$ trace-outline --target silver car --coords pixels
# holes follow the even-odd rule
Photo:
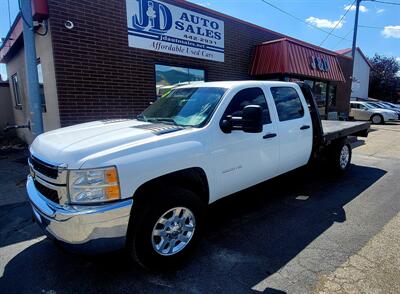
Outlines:
[[[398,119],[397,113],[391,110],[379,108],[367,102],[361,101],[350,101],[350,117],[352,117],[356,120],[361,120],[370,121],[375,124],[382,124],[389,121],[394,121]]]

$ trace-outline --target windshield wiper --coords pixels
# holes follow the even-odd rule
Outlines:
[[[136,118],[137,120],[147,122],[148,120],[143,114],[139,114]]]
[[[174,119],[170,118],[165,118],[161,117],[159,118],[147,118],[147,121],[152,122],[159,122],[170,123],[177,126],[178,125]]]

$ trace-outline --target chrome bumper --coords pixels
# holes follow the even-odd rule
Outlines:
[[[54,238],[70,249],[74,250],[92,252],[100,252],[116,250],[124,247],[133,199],[124,200],[108,204],[92,206],[76,206],[60,205],[50,201],[40,194],[35,187],[32,177],[28,175],[27,184],[26,184],[29,200],[32,206],[34,216],[37,222],[49,237]]]

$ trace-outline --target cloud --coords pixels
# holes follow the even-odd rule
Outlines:
[[[385,10],[386,9],[377,9],[376,13],[379,14],[383,13]]]
[[[346,10],[347,11],[350,7],[350,11],[355,11],[356,9],[356,5],[352,4],[354,5],[344,5],[344,10]],[[359,10],[362,12],[364,12],[364,13],[368,11],[368,10],[365,6],[361,5],[360,6]]]
[[[344,22],[343,20],[340,24],[339,21],[340,20],[332,21],[327,19],[323,19],[311,16],[306,19],[307,24],[308,23],[316,26],[319,28],[334,28],[337,24],[337,27],[335,28],[339,29],[343,27]]]
[[[385,26],[381,33],[384,37],[385,38],[395,38],[399,39],[400,37],[400,25],[395,25],[397,26]]]
[[[397,57],[395,58],[397,62],[400,62],[400,57]]]

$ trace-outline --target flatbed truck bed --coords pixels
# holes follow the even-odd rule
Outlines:
[[[370,123],[368,122],[341,121],[325,120],[321,120],[323,141],[327,143],[339,138],[343,138],[349,136],[357,136],[366,137],[368,133],[370,127]]]

